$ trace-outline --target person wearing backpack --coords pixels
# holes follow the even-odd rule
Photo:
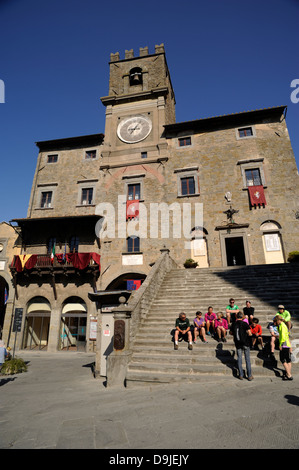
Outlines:
[[[235,345],[237,352],[237,359],[239,374],[239,379],[243,380],[244,376],[243,371],[242,361],[243,351],[245,357],[247,377],[250,382],[253,378],[251,371],[250,352],[251,339],[252,333],[250,327],[248,323],[243,321],[243,314],[239,311],[236,316],[236,321],[232,324],[230,329],[230,333],[233,337]]]

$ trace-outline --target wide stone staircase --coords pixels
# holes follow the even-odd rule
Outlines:
[[[180,381],[205,381],[209,375],[236,374],[236,354],[232,336],[227,334],[227,343],[219,342],[211,336],[207,336],[208,344],[199,340],[193,346],[193,350],[189,351],[187,342],[179,342],[179,349],[174,351],[173,334],[175,321],[180,312],[185,312],[192,325],[196,310],[202,311],[203,315],[207,312],[208,306],[212,306],[214,312],[224,312],[231,296],[235,299],[237,305],[243,310],[246,300],[250,300],[255,310],[254,316],[258,318],[262,329],[265,347],[263,351],[251,350],[251,361],[253,376],[267,375],[274,377],[282,374],[283,369],[279,359],[279,350],[275,351],[276,362],[269,359],[269,343],[270,335],[267,326],[277,311],[277,306],[282,303],[292,316],[291,342],[296,356],[296,362],[291,365],[297,369],[299,361],[299,266],[291,264],[279,264],[224,268],[182,269],[173,269],[165,277],[147,316],[142,322],[134,340],[132,357],[127,369],[126,386],[148,383],[166,383]],[[243,363],[245,370],[245,359]]]

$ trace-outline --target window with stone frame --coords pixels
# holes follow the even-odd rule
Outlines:
[[[82,191],[81,200],[81,204],[84,205],[89,205],[93,204],[93,188],[83,188]]]
[[[140,252],[140,239],[141,238],[134,236],[127,238],[127,252],[130,253]]]
[[[52,198],[53,192],[51,191],[45,191],[41,192],[41,202],[40,207],[43,208],[51,208],[52,206]]]
[[[246,185],[249,186],[258,186],[262,185],[262,182],[259,168],[253,168],[251,169],[246,169],[245,171]]]
[[[141,184],[139,183],[129,183],[127,186],[127,200],[140,200],[141,186]]]
[[[58,159],[58,154],[51,154],[47,156],[47,163],[57,163]]]
[[[178,143],[179,147],[190,146],[191,144],[191,137],[189,136],[185,137],[178,138]]]
[[[88,160],[96,159],[97,155],[97,154],[96,150],[87,150],[85,153],[85,159]]]
[[[195,193],[195,178],[194,176],[190,176],[188,177],[181,177],[180,181],[181,183],[181,195],[183,196],[190,195],[194,195]]]
[[[241,173],[243,184],[243,190],[251,186],[261,186],[266,187],[266,183],[264,171],[263,158],[254,158],[247,160],[241,160],[237,162],[237,165],[240,166]]]
[[[238,133],[240,138],[249,137],[253,136],[253,131],[252,127],[245,127],[247,128],[242,128],[238,129]]]

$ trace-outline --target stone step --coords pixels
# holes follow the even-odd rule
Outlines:
[[[224,312],[230,297],[234,297],[241,310],[245,305],[246,300],[250,299],[263,330],[264,343],[268,352],[270,336],[267,326],[277,312],[277,305],[283,303],[291,313],[293,325],[291,341],[299,339],[299,269],[294,269],[288,265],[272,265],[241,268],[208,268],[198,270],[174,269],[165,277],[146,317],[142,320],[134,341],[131,361],[127,373],[126,384],[159,383],[169,383],[179,381],[204,381],[211,376],[232,375],[236,367],[236,353],[232,336],[227,334],[227,343],[218,343],[213,337],[206,335],[208,343],[200,341],[193,345],[193,349],[189,352],[187,342],[179,342],[179,350],[174,350],[173,335],[176,317],[184,310],[192,323],[198,309],[205,314],[208,306],[212,305],[215,312],[220,311]],[[282,367],[279,360],[279,351],[275,352],[276,361],[270,361],[265,352],[255,351],[250,352],[253,375],[259,376],[266,375],[274,376],[278,363]]]
[[[170,373],[174,371],[182,371],[191,370],[195,373],[202,370],[204,368],[209,368],[215,366],[215,371],[219,372],[223,370],[223,366],[228,367],[233,367],[237,366],[236,356],[230,355],[226,355],[218,356],[215,361],[215,357],[199,356],[195,357],[190,353],[189,360],[184,356],[180,358],[179,357],[167,358],[163,363],[163,358],[154,357],[154,356],[143,361],[138,361],[134,356],[129,366],[129,371],[152,370]],[[267,358],[259,358],[251,355],[250,361],[251,363],[251,367],[259,367],[265,364],[269,368],[277,367],[277,363],[279,362],[279,358],[275,356],[276,361],[271,361]]]
[[[204,382],[210,379],[208,377],[224,376],[222,375],[232,376],[236,374],[236,367],[232,368],[220,364],[218,367],[212,366],[203,366],[195,371],[193,369],[187,370],[175,370],[166,372],[155,369],[129,370],[128,371],[126,379],[126,385],[129,389],[131,385],[135,387],[137,383],[141,384],[148,383],[152,384],[181,383]],[[260,377],[262,376],[275,377],[275,371],[265,368],[257,366],[256,367],[252,366],[252,371],[253,377]],[[280,367],[279,372],[282,376],[282,370]]]

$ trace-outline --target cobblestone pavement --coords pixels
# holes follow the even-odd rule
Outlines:
[[[181,383],[174,385],[148,385],[131,388],[113,389],[105,388],[104,378],[96,379],[92,375],[93,353],[62,353],[22,352],[19,356],[29,362],[28,372],[12,376],[0,378],[0,404],[1,410],[0,449],[110,449],[111,453],[134,449],[174,450],[193,449],[216,449],[218,444],[223,449],[299,449],[299,374],[294,375],[294,381],[284,381],[277,376],[255,378],[252,382],[238,380],[231,376],[215,377],[204,377],[201,383],[193,384]]]

